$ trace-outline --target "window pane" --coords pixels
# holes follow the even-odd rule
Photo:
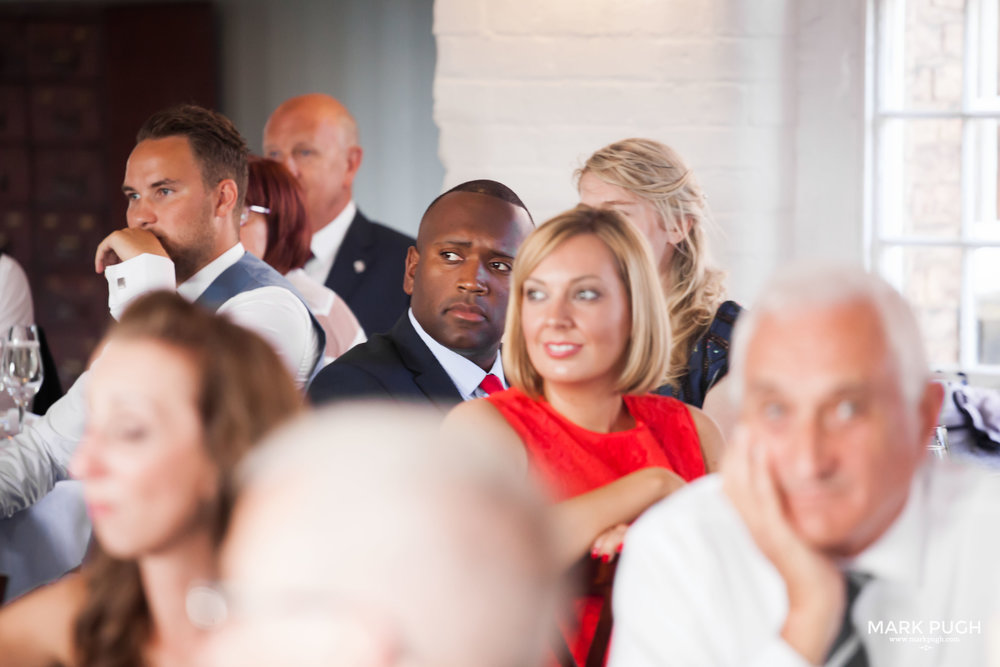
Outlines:
[[[977,338],[977,360],[979,364],[1000,365],[1000,248],[984,248],[972,252],[972,286]]]
[[[988,59],[989,65],[986,72],[992,84],[992,90],[983,91],[983,94],[990,94],[997,95],[1000,90],[1000,49],[996,48],[1000,40],[1000,0],[984,0],[984,10],[979,18],[980,23],[984,28],[986,35],[985,39],[981,38],[980,42],[981,56],[984,60]]]
[[[971,70],[967,75],[972,85],[970,86],[977,99],[972,103],[977,106],[996,107],[999,86],[998,85],[998,57],[997,40],[1000,33],[998,26],[998,0],[969,0],[968,9],[971,16],[972,29],[977,32],[975,44],[976,48]]]
[[[903,69],[903,104],[906,109],[937,110],[957,110],[961,107],[962,91],[962,67],[964,44],[964,2],[960,0],[905,0],[904,20],[905,34],[900,62]]]
[[[970,207],[970,236],[972,240],[987,241],[1000,241],[1000,222],[998,222],[998,210],[1000,210],[1000,189],[998,179],[998,157],[1000,157],[1000,137],[998,137],[998,122],[995,118],[969,121],[966,142],[967,150],[969,155],[970,181],[969,203]]]
[[[895,247],[885,251],[882,265],[883,275],[898,288],[914,307],[926,342],[931,367],[939,367],[958,364],[959,358],[959,320],[962,252],[958,248]]]
[[[887,120],[884,126],[879,177],[881,182],[879,212],[882,233],[889,236],[912,235],[939,237],[959,237],[961,230],[962,194],[961,189],[962,141],[962,121],[957,119],[942,120]]]

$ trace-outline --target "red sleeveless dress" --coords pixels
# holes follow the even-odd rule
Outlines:
[[[553,409],[544,399],[532,399],[516,388],[490,394],[488,398],[522,439],[533,471],[557,502],[594,490],[630,473],[649,467],[667,467],[689,482],[703,475],[706,471],[696,427],[686,405],[672,398],[654,395],[625,395],[624,401],[629,414],[636,420],[636,426],[626,431],[599,434],[578,426]],[[596,596],[587,596],[574,602],[580,626],[565,640],[578,664],[584,664],[600,615],[602,599]]]

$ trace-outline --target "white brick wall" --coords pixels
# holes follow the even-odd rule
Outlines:
[[[440,156],[445,168],[445,188],[475,177],[490,177],[507,183],[520,194],[539,221],[577,203],[571,173],[593,150],[613,140],[631,136],[649,136],[674,146],[688,159],[700,177],[724,236],[716,242],[718,258],[731,272],[731,293],[748,302],[770,269],[815,239],[797,227],[797,161],[838,162],[799,151],[801,128],[797,114],[823,108],[828,91],[797,68],[802,63],[826,70],[834,67],[801,35],[831,29],[823,48],[850,50],[848,34],[859,35],[864,52],[864,0],[575,0],[436,0],[434,29],[438,47],[434,115],[440,129]],[[862,170],[853,160],[863,156],[863,134],[844,138],[858,129],[849,123],[845,132],[834,132],[837,141],[857,145],[857,155],[847,150],[841,168],[846,178],[860,178]],[[832,253],[860,256],[859,231]],[[848,103],[863,102],[863,57],[859,75],[848,83],[858,86],[858,96]],[[819,166],[821,182],[829,183],[830,169]],[[857,210],[860,216],[862,188],[857,186]],[[837,116],[837,109],[824,109],[825,116]]]

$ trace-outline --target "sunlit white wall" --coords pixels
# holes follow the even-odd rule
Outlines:
[[[439,56],[434,86],[434,117],[440,130],[440,156],[445,168],[445,186],[473,177],[494,177],[513,187],[541,220],[577,202],[571,173],[592,150],[626,136],[648,136],[669,143],[686,156],[702,182],[723,235],[716,245],[721,263],[730,270],[730,292],[748,302],[772,268],[793,257],[818,255],[861,260],[863,197],[865,0],[437,0],[433,16]]]

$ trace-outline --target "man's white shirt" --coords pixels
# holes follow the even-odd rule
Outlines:
[[[307,261],[303,268],[308,275],[321,284],[325,284],[337,254],[343,242],[349,227],[357,212],[356,205],[352,199],[347,205],[333,220],[319,230],[313,233],[310,246],[313,257]]]
[[[11,257],[7,255],[0,255],[0,332],[5,333],[9,327],[15,324],[27,325],[34,324],[33,306],[30,289],[26,274],[20,265]]]
[[[0,336],[5,335],[9,328],[14,325],[30,325],[35,323],[31,293],[26,274],[22,268],[10,255],[0,255]],[[16,405],[6,392],[0,391],[0,411],[4,411]]]
[[[9,441],[0,443],[0,517],[7,516],[34,503],[51,489],[56,482],[66,477],[68,463],[84,431],[86,419],[85,388],[89,372],[84,372],[63,397],[51,406],[46,415]],[[319,354],[317,337],[306,306],[290,291],[273,285],[239,293],[221,305],[216,312],[228,316],[233,322],[259,334],[274,347],[301,388],[308,382]],[[144,254],[107,268],[105,274],[109,284],[109,306],[113,314],[118,314],[139,295],[157,289],[175,289],[186,299],[194,301],[214,279],[242,257],[245,248],[238,243],[178,287],[175,282],[173,262],[160,256]]]
[[[458,390],[464,401],[483,397],[487,394],[479,387],[487,372],[468,359],[441,344],[424,331],[414,316],[412,309],[408,309],[408,316],[412,325],[420,338],[424,342],[441,365]],[[496,359],[488,373],[497,376],[506,389],[507,385],[503,372],[501,356],[498,350]]]
[[[757,547],[736,510],[725,495],[718,474],[691,483],[644,514],[629,531],[614,587],[615,628],[610,655],[610,667],[740,665],[767,667],[806,667],[809,663],[779,637],[788,609],[784,580]],[[909,667],[984,664],[989,637],[998,631],[1000,596],[1000,477],[983,470],[935,463],[927,465],[915,476],[904,511],[876,542],[842,567],[872,576],[852,609],[852,618],[871,665]]]

